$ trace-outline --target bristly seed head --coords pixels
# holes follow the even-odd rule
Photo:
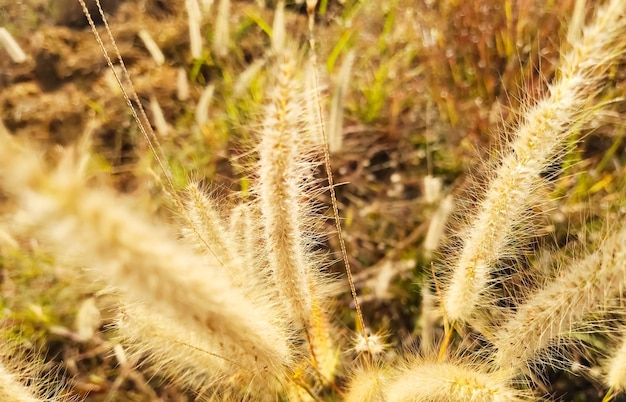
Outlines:
[[[386,336],[382,334],[371,334],[369,330],[367,330],[362,333],[357,333],[355,339],[353,348],[357,355],[367,355],[375,359],[380,357],[386,350],[389,345],[385,341]]]

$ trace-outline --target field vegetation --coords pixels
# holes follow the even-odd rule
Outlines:
[[[626,389],[626,321],[623,314],[626,261],[624,120],[626,1],[452,0],[333,1],[117,0],[89,1],[0,2],[0,399],[9,401],[70,400],[101,401],[617,401]]]

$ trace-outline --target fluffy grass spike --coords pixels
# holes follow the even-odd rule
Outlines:
[[[518,308],[514,315],[494,335],[494,343],[497,349],[495,356],[495,366],[503,370],[510,370],[512,375],[525,371],[527,364],[538,358],[544,349],[561,338],[568,335],[574,328],[581,325],[586,315],[600,311],[601,306],[606,306],[611,298],[617,296],[626,284],[626,228],[622,228],[607,239],[599,249],[585,258],[575,263],[566,271],[543,289],[530,296],[526,302]]]
[[[0,135],[0,175],[1,189],[16,198],[24,217],[24,223],[34,234],[47,241],[59,257],[93,268],[96,278],[101,278],[125,293],[128,297],[148,303],[189,324],[190,329],[199,327],[240,346],[243,351],[266,366],[279,371],[292,361],[292,352],[287,335],[283,329],[271,324],[274,316],[270,309],[253,304],[231,282],[221,266],[211,256],[202,256],[175,240],[175,232],[149,224],[145,218],[122,199],[109,191],[86,188],[77,163],[66,157],[58,169],[51,172],[43,166],[33,152],[20,151],[8,138]],[[76,247],[67,247],[66,242],[71,239]]]
[[[43,402],[43,400],[36,397],[24,386],[16,379],[19,378],[8,370],[0,362],[0,400],[12,402]]]
[[[619,347],[614,352],[610,359],[607,362],[605,382],[611,391],[607,394],[616,393],[623,393],[626,389],[626,336],[622,334]],[[622,325],[622,331],[625,329]]]
[[[528,395],[511,387],[507,378],[495,373],[490,373],[484,368],[476,367],[457,361],[442,362],[436,363],[420,360],[416,360],[399,373],[389,384],[386,390],[386,400],[391,401],[422,402],[514,402],[532,400]]]
[[[311,283],[314,279],[317,262],[312,253],[307,231],[311,224],[311,210],[306,186],[313,182],[312,171],[313,165],[308,154],[310,150],[306,147],[310,142],[306,137],[303,114],[305,102],[302,82],[297,75],[298,71],[295,53],[291,48],[277,53],[274,70],[275,84],[271,87],[262,125],[259,148],[260,161],[258,169],[259,183],[258,189],[269,265],[280,296],[301,325],[307,325],[312,312],[311,300],[315,297],[311,293]]]
[[[497,261],[515,252],[513,244],[519,244],[522,239],[530,235],[524,225],[528,220],[528,212],[540,199],[536,190],[543,184],[541,173],[564,152],[572,131],[592,118],[588,103],[594,98],[608,70],[623,53],[626,45],[626,35],[625,0],[611,0],[597,11],[594,19],[584,28],[578,41],[570,44],[571,49],[564,55],[558,77],[548,88],[547,96],[526,110],[515,132],[514,139],[507,154],[503,157],[476,215],[464,238],[464,245],[454,266],[451,280],[445,293],[443,303],[447,319],[454,323],[472,322],[480,305],[493,286],[492,276]]]

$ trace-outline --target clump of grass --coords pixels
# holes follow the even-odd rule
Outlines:
[[[571,259],[571,269],[519,272],[506,265],[526,248],[537,231],[534,221],[544,205],[552,203],[548,190],[558,175],[551,170],[568,153],[579,130],[617,101],[605,82],[624,57],[626,27],[625,0],[609,0],[584,24],[585,3],[577,2],[560,67],[543,97],[533,93],[525,102],[511,140],[492,166],[484,195],[477,200],[477,212],[463,218],[470,223],[458,236],[458,254],[445,264],[436,264],[423,281],[424,314],[418,347],[395,351],[381,330],[373,334],[362,314],[338,217],[339,202],[336,197],[324,122],[324,106],[319,88],[318,47],[311,46],[309,57],[290,43],[283,1],[278,3],[272,28],[263,23],[272,40],[260,63],[250,65],[250,74],[240,79],[244,88],[265,68],[264,95],[256,123],[244,131],[255,144],[239,163],[244,174],[239,191],[227,200],[206,192],[201,182],[172,169],[131,84],[127,71],[117,78],[155,160],[163,190],[177,218],[165,220],[142,213],[137,196],[120,194],[99,183],[89,172],[88,146],[69,147],[56,154],[57,163],[45,161],[38,153],[3,131],[0,135],[0,191],[15,212],[20,234],[38,240],[62,264],[84,268],[90,281],[115,301],[117,341],[144,370],[186,389],[202,400],[494,401],[536,400],[542,392],[535,363],[542,362],[557,370],[568,363],[556,348],[591,316],[620,300],[624,283],[624,229],[611,229],[603,242],[585,258]],[[351,331],[339,329],[334,312],[335,281],[329,273],[320,233],[325,220],[317,199],[323,191],[317,174],[324,159],[332,206],[355,312],[343,311],[356,323]],[[385,83],[394,67],[393,58],[382,61],[374,74],[375,85],[363,93],[369,106],[359,112],[370,125],[381,115],[389,95]],[[219,1],[213,47],[215,58],[224,60],[232,44],[229,0]],[[429,259],[450,209],[452,196],[429,196],[425,204],[442,200],[441,213],[430,234],[424,227],[424,257]],[[209,100],[226,92],[203,81],[194,126],[201,132],[210,124]],[[507,58],[513,54],[514,25],[508,8],[498,48]],[[198,49],[199,16],[189,14],[196,74],[210,57]],[[607,364],[608,400],[624,388],[619,364]],[[386,11],[378,50],[386,51],[384,39],[398,37],[393,28],[400,10]],[[463,120],[452,99],[437,105],[453,127]],[[447,60],[455,83],[471,80],[454,60]],[[316,1],[306,2],[312,36]],[[512,284],[519,293],[509,297],[504,288],[521,276],[526,281]],[[341,110],[334,112],[333,136],[339,133]],[[359,5],[346,10],[345,19],[358,18]],[[350,47],[347,35],[333,57]],[[455,7],[446,3],[440,9],[447,16]],[[478,47],[487,53],[488,43],[478,39]],[[410,59],[414,49],[408,49],[398,57]],[[490,94],[488,81],[482,81],[480,90]],[[196,1],[187,3],[189,11],[200,9]],[[490,61],[485,52],[477,63]],[[351,52],[343,65],[352,65]],[[230,103],[232,116],[239,113]]]

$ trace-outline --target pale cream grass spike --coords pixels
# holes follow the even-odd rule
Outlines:
[[[23,344],[15,339],[6,341],[11,335],[6,331],[10,329],[5,327],[2,332],[6,340],[0,344],[0,401],[5,402],[76,402],[80,399],[68,395],[63,392],[63,382],[58,380],[58,370],[43,372],[43,362],[26,350],[32,351],[33,344]]]
[[[441,177],[437,177],[430,175],[428,175],[423,178],[423,185],[424,201],[429,204],[437,202],[442,198],[442,187],[443,185]]]
[[[232,283],[217,261],[197,254],[180,242],[175,241],[175,233],[149,224],[138,212],[126,206],[121,197],[113,195],[110,191],[86,188],[77,163],[67,158],[56,171],[46,172],[36,156],[15,146],[10,139],[2,136],[0,140],[0,182],[4,191],[15,196],[29,220],[29,229],[50,243],[59,258],[67,257],[94,268],[95,276],[124,291],[127,296],[150,304],[167,314],[177,317],[192,329],[202,331],[239,347],[261,365],[271,367],[273,372],[279,372],[293,360],[288,333],[284,328],[274,325],[274,314],[271,310],[252,303]],[[67,243],[81,246],[67,247]]]
[[[298,324],[306,326],[312,313],[311,301],[316,297],[311,292],[314,281],[317,260],[310,250],[311,246],[307,231],[311,224],[310,195],[306,193],[304,186],[314,182],[312,175],[313,166],[308,155],[311,151],[306,147],[311,141],[306,138],[307,132],[303,113],[305,102],[302,80],[297,78],[298,70],[294,50],[285,50],[276,54],[276,59],[273,69],[276,82],[270,90],[269,96],[270,100],[264,110],[264,119],[259,136],[258,196],[264,230],[269,267],[280,296]]]
[[[200,254],[207,254],[214,257],[235,286],[243,292],[250,301],[258,305],[273,306],[271,290],[268,289],[266,262],[262,253],[255,252],[258,248],[259,235],[257,226],[252,220],[252,211],[259,212],[254,209],[252,204],[244,204],[232,208],[230,222],[226,221],[226,217],[218,207],[218,202],[205,193],[197,181],[192,181],[187,185],[186,190],[181,196],[183,203],[184,213],[182,219],[182,234],[196,249]],[[273,317],[286,325],[286,317]]]
[[[497,372],[492,373],[485,367],[475,366],[459,361],[433,362],[416,359],[389,381],[384,390],[385,400],[391,402],[401,401],[406,402],[457,402],[461,401],[484,402],[506,402],[529,401],[533,400],[530,395],[512,387],[508,378]]]
[[[213,100],[215,90],[215,86],[212,84],[208,84],[204,89],[201,94],[200,98],[198,102],[194,116],[198,126],[202,126],[206,124],[209,120],[209,112],[211,104]]]
[[[176,98],[180,101],[184,101],[188,100],[190,95],[189,84],[187,77],[187,74],[184,68],[181,67],[177,69],[176,88]]]
[[[18,380],[19,377],[6,369],[4,365],[0,361],[0,400],[10,402],[43,402],[43,399],[38,398],[23,385]]]
[[[214,0],[200,0],[200,4],[203,12],[208,13],[210,12],[214,1]]]
[[[441,242],[444,236],[448,219],[454,208],[453,195],[447,195],[440,203],[437,209],[431,219],[425,239],[423,243],[423,246],[426,256],[430,258],[440,245]]]
[[[141,29],[138,33],[139,38],[141,39],[144,45],[152,57],[158,67],[165,63],[165,57],[162,52],[158,45],[151,36],[150,32],[145,29]]]
[[[227,373],[234,371],[230,360],[242,357],[238,355],[230,356],[225,349],[216,342],[211,342],[209,337],[202,333],[186,330],[184,325],[171,317],[164,316],[140,305],[127,303],[119,315],[116,324],[119,331],[119,339],[127,350],[128,358],[132,361],[138,361],[144,359],[143,363],[149,371],[157,370],[159,375],[187,388],[197,391],[205,387],[219,383]]]
[[[220,57],[225,57],[228,53],[230,37],[229,27],[230,9],[231,7],[230,0],[218,0],[213,38],[212,48],[216,55]]]
[[[152,95],[150,97],[150,110],[152,115],[156,133],[158,134],[160,138],[166,138],[172,130],[170,126],[167,122],[156,96]]]
[[[312,249],[314,243],[311,234],[315,226],[314,193],[312,187],[316,182],[312,172],[316,165],[311,151],[315,132],[311,131],[306,110],[306,97],[311,95],[305,91],[304,77],[298,69],[295,49],[291,45],[278,43],[274,45],[275,51],[272,70],[275,82],[270,86],[267,103],[264,110],[264,118],[259,131],[257,185],[253,187],[261,215],[262,236],[265,248],[263,256],[283,311],[288,315],[296,328],[304,329],[309,346],[313,376],[323,383],[332,383],[338,362],[338,349],[332,336],[333,329],[329,319],[328,299],[332,286],[322,273],[323,261]],[[280,26],[279,16],[274,26]]]
[[[343,142],[344,98],[348,92],[351,79],[352,68],[355,60],[355,53],[352,51],[346,55],[342,65],[335,79],[335,88],[331,102],[330,113],[328,120],[328,148],[331,153],[342,151]]]
[[[203,42],[200,27],[202,21],[200,9],[198,2],[198,0],[185,0],[185,4],[188,16],[188,22],[190,42],[190,51],[193,59],[200,59],[202,56]]]
[[[237,98],[242,96],[250,87],[250,85],[265,65],[267,61],[265,58],[254,61],[251,65],[250,65],[241,73],[238,76],[233,87],[233,96]]]
[[[605,368],[606,372],[605,383],[610,389],[609,394],[614,393],[623,393],[626,389],[626,336],[623,334],[626,327],[622,325],[620,329],[621,335],[618,346],[610,358],[607,360]]]
[[[555,157],[561,155],[572,132],[593,117],[593,110],[586,105],[595,95],[607,71],[624,51],[626,40],[625,0],[611,0],[597,11],[594,20],[583,29],[579,40],[570,44],[571,48],[563,57],[558,79],[548,89],[548,95],[522,114],[523,119],[515,133],[515,138],[497,170],[471,226],[465,230],[463,249],[454,265],[453,274],[444,296],[443,304],[447,319],[453,322],[476,322],[476,311],[493,285],[491,278],[495,264],[500,258],[513,254],[511,243],[530,235],[524,223],[528,222],[528,210],[533,204],[542,202],[536,191],[543,183],[541,173]]]
[[[307,129],[310,133],[313,143],[312,147],[319,150],[325,146],[323,128],[323,122],[320,122],[320,109],[317,97],[315,96],[306,96],[306,125]],[[311,94],[321,91],[321,89],[316,87],[317,83],[315,76],[315,67],[309,64],[306,68],[305,92]]]
[[[272,278],[272,274],[269,270],[269,264],[263,238],[263,229],[260,223],[261,213],[258,208],[258,203],[243,201],[231,208],[228,225],[224,226],[226,236],[230,242],[228,246],[232,257],[230,265],[226,268],[234,283],[239,286],[249,299],[254,303],[262,305],[272,309],[275,313],[272,319],[280,326],[285,326],[292,321],[291,315],[286,313],[278,294],[278,290]]]
[[[431,284],[429,281],[425,281],[420,285],[422,299],[421,306],[421,313],[418,322],[421,334],[420,341],[420,351],[425,355],[432,355],[436,348],[436,329],[441,319],[441,311],[437,305],[437,297],[430,289]]]
[[[250,394],[257,396],[262,393],[270,395],[281,391],[288,381],[286,377],[273,377],[273,373],[267,373],[250,355],[241,353],[236,345],[228,345],[218,339],[213,339],[205,333],[185,330],[186,326],[175,318],[164,316],[145,307],[130,303],[125,306],[116,323],[123,344],[128,350],[131,360],[137,361],[142,358],[148,371],[194,391],[198,395],[204,397],[231,391],[243,395]]]
[[[307,98],[313,97],[318,88],[308,88],[305,84],[311,82],[308,69],[303,73],[299,70],[297,52],[293,45],[286,42],[283,3],[279,2],[274,16],[272,40],[272,68],[273,80],[269,87],[260,130],[256,133],[259,139],[258,150],[259,159],[257,169],[258,183],[253,187],[261,214],[262,236],[265,248],[263,257],[266,262],[279,300],[295,325],[304,329],[310,352],[309,360],[314,371],[313,376],[325,384],[332,383],[338,362],[338,349],[331,333],[335,332],[329,320],[328,297],[332,287],[321,271],[324,261],[312,250],[313,242],[312,233],[316,229],[313,186],[317,182],[312,173],[316,165],[313,151],[317,124],[312,121],[307,110]]]
[[[285,49],[286,37],[286,32],[284,12],[284,0],[279,0],[275,8],[272,28],[271,43],[272,51],[276,54],[283,51]]]
[[[531,295],[495,334],[493,339],[496,350],[494,366],[503,371],[510,371],[511,377],[524,371],[529,363],[538,358],[544,349],[568,334],[574,329],[582,324],[587,315],[601,310],[613,297],[617,297],[626,285],[626,228],[621,228],[604,241],[598,250],[576,262],[544,288]]]
[[[352,375],[345,396],[344,401],[349,402],[386,402],[385,393],[388,389],[390,379],[395,374],[395,370],[388,367],[384,368],[371,365],[366,365],[355,370]]]
[[[256,207],[256,204],[250,203],[242,203],[233,207],[230,215],[229,228],[230,232],[237,240],[235,247],[235,251],[240,258],[248,264],[255,262],[257,267],[268,267],[265,251],[259,246],[262,233],[262,229],[258,221],[258,217],[260,213]],[[247,275],[254,275],[252,274],[248,270]]]
[[[208,249],[219,261],[223,266],[226,271],[235,268],[232,263],[236,260],[237,256],[233,251],[235,243],[232,238],[232,234],[226,230],[223,217],[218,209],[217,202],[205,193],[197,181],[193,181],[187,185],[183,197],[183,204],[185,211],[185,215],[188,219],[185,220],[182,232],[185,237],[196,246],[197,250],[205,253]]]
[[[10,56],[12,60],[16,63],[23,63],[28,59],[25,53],[6,28],[0,26],[0,44]]]
[[[326,385],[333,383],[336,374],[340,359],[340,350],[338,340],[336,335],[339,331],[333,325],[330,320],[330,315],[322,299],[318,295],[314,295],[312,302],[312,310],[308,332],[308,336],[312,353],[312,363],[313,367],[321,381]],[[315,288],[312,286],[313,293],[315,294]]]

